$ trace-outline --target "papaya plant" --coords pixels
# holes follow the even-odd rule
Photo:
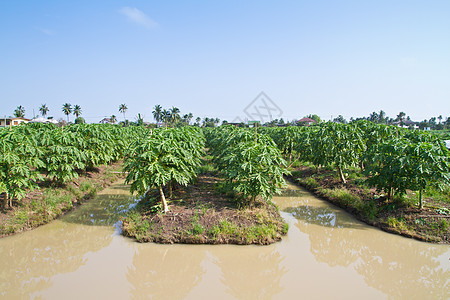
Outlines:
[[[378,190],[386,193],[388,199],[392,199],[393,195],[401,195],[405,194],[407,189],[419,191],[419,208],[423,209],[423,191],[429,186],[434,186],[441,188],[445,185],[450,184],[450,175],[449,152],[444,145],[443,142],[436,139],[434,142],[426,141],[420,141],[416,142],[404,137],[390,140],[380,144],[374,152],[373,148],[367,154],[371,161],[366,171],[368,177],[367,182]]]
[[[5,201],[3,207],[8,203],[11,208],[13,199],[21,200],[29,190],[37,188],[36,180],[43,178],[36,169],[44,164],[40,159],[42,155],[32,134],[23,134],[19,129],[14,129],[10,131],[2,130],[0,133],[0,193],[5,193]]]
[[[154,130],[152,134],[144,137],[136,141],[132,146],[124,162],[124,171],[128,173],[126,180],[127,183],[131,184],[130,191],[143,195],[150,189],[155,188],[159,190],[163,213],[169,210],[163,188],[167,187],[170,191],[174,182],[185,186],[196,177],[196,171],[201,162],[201,158],[204,154],[204,141],[203,134],[197,129],[184,127],[182,128],[174,128]]]
[[[84,143],[83,137],[73,132],[67,131],[53,130],[55,131],[43,131],[39,138],[41,146],[43,147],[44,155],[42,159],[44,164],[38,169],[47,175],[47,177],[56,182],[63,183],[78,178],[78,174],[77,170],[81,170],[85,168],[86,164],[86,155],[80,148]]]
[[[264,134],[259,134],[256,138],[254,132],[248,130],[229,127],[221,127],[214,130],[214,133],[210,136],[211,140],[208,144],[211,146],[210,151],[213,155],[213,160],[220,171],[221,176],[225,178],[225,186],[229,189],[234,191],[242,195],[244,199],[249,199],[253,201],[259,196],[267,200],[271,199],[274,194],[280,193],[281,189],[285,184],[283,175],[289,173],[286,169],[286,162],[282,157],[281,152],[271,138]]]

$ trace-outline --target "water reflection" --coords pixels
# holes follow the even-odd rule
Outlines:
[[[338,218],[340,213],[334,210],[329,207],[320,207],[308,205],[308,198],[303,203],[305,205],[300,205],[296,207],[289,207],[283,210],[291,214],[298,219],[302,220],[307,223],[311,224],[315,224],[327,227],[335,227],[339,228],[346,227],[346,228],[351,227],[351,228],[362,227],[361,224],[356,223],[351,220],[344,218]]]
[[[111,226],[89,226],[94,225],[113,224],[122,210],[135,200],[130,198],[126,187],[118,186],[104,193],[60,220],[32,231],[0,240],[0,298],[93,298],[98,299],[121,298],[161,298],[166,299],[193,298],[281,298],[285,299],[298,298],[382,298],[386,296],[394,298],[449,298],[449,247],[422,243],[379,231],[354,220],[350,216],[303,191],[296,190],[274,200],[281,209],[289,212],[283,214],[292,226],[288,235],[282,242],[267,246],[160,245],[152,244],[139,244],[115,234]]]
[[[289,212],[301,222],[295,224],[300,230],[308,235],[311,246],[311,251],[318,262],[323,262],[332,267],[340,266],[347,267],[352,267],[363,277],[367,284],[395,298],[404,297],[404,295],[413,295],[418,298],[448,298],[448,280],[450,276],[448,259],[444,266],[435,258],[442,255],[450,254],[448,246],[423,243],[389,234],[369,227],[353,219],[344,212],[334,208],[314,197],[303,194],[301,198],[291,199],[299,205],[295,207],[286,207],[282,209]]]
[[[206,254],[205,250],[199,249],[194,246],[168,245],[138,245],[132,261],[132,266],[128,268],[126,277],[132,285],[131,293],[134,298],[143,299],[149,298],[164,299],[181,299],[186,297],[189,293],[200,281],[205,271],[202,262]]]
[[[62,218],[63,221],[72,223],[90,225],[103,226],[112,225],[116,223],[121,215],[122,215],[132,207],[138,200],[130,195],[128,186],[122,185],[116,185],[111,187],[99,194],[93,199],[85,203],[73,212],[67,215]]]
[[[27,298],[30,294],[47,289],[52,285],[52,277],[56,275],[75,271],[86,262],[85,254],[89,252],[94,252],[108,246],[112,240],[112,234],[99,234],[95,228],[87,226],[71,226],[59,221],[53,221],[51,231],[41,228],[34,230],[31,235],[29,232],[0,240],[0,257],[2,258],[0,262],[0,295],[8,299]]]
[[[261,247],[257,246],[225,247],[214,249],[213,254],[215,258],[215,263],[221,268],[221,281],[226,287],[226,291],[234,297],[240,299],[269,299],[282,290],[280,283],[282,277],[287,271],[283,264],[283,258],[273,245]]]
[[[116,184],[110,188],[106,189],[94,198],[58,220],[35,230],[0,240],[0,255],[2,259],[0,263],[0,295],[9,298],[17,298],[51,288],[53,282],[52,277],[59,274],[74,272],[87,262],[86,253],[95,252],[110,245],[113,239],[113,232],[101,230],[87,225],[111,225],[118,221],[120,213],[129,208],[130,204],[136,201],[130,197],[128,187],[121,184]],[[79,224],[74,226],[70,223]]]

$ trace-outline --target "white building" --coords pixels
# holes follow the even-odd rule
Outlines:
[[[4,118],[0,119],[0,127],[3,127],[16,126],[22,123],[26,123],[30,122],[30,119],[28,119],[20,117],[16,117],[12,118],[11,117],[7,118]]]

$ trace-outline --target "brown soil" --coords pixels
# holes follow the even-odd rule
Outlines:
[[[297,175],[289,178],[296,183],[304,187],[319,197],[344,209],[353,215],[358,219],[368,224],[379,228],[387,232],[393,233],[423,241],[450,244],[450,236],[449,227],[450,217],[447,213],[450,209],[449,203],[438,201],[428,197],[424,199],[424,208],[421,210],[416,206],[402,200],[389,201],[384,197],[377,196],[379,193],[373,188],[362,187],[356,180],[348,180],[345,185],[336,177],[336,172],[325,169],[312,170],[312,168],[302,166],[295,169]],[[359,207],[329,196],[322,189],[347,189],[351,194],[359,197],[361,202]],[[313,176],[318,184],[317,188],[306,184],[303,180]],[[362,207],[373,203],[376,214],[369,215]],[[412,194],[409,190],[408,195]]]
[[[16,233],[33,229],[54,219],[69,211],[75,206],[79,205],[84,201],[96,195],[95,194],[123,176],[121,169],[122,162],[117,162],[108,166],[103,165],[81,173],[78,179],[62,185],[55,184],[47,180],[38,182],[39,189],[29,192],[20,201],[14,200],[12,208],[7,207],[0,210],[0,237],[2,237]],[[42,201],[47,190],[58,191],[62,196],[66,195],[70,195],[71,203],[60,204],[55,210],[42,210],[37,211],[36,207],[32,208],[32,202],[42,202]],[[15,224],[14,217],[21,212],[25,212],[29,219],[23,224]],[[92,185],[92,189],[87,191],[80,191],[80,185],[85,182],[90,182]],[[0,203],[3,203],[5,195],[3,193],[0,197]]]
[[[216,191],[216,184],[220,179],[211,175],[200,175],[196,183],[184,188],[179,188],[176,192],[176,196],[172,199],[169,212],[165,214],[152,212],[150,208],[155,202],[159,203],[159,194],[152,194],[154,201],[144,200],[137,207],[138,216],[129,216],[123,219],[123,235],[134,237],[140,242],[173,243],[206,244],[255,244],[264,245],[273,243],[280,240],[287,231],[287,225],[281,217],[278,210],[275,206],[264,201],[257,201],[249,206],[238,208],[237,201]]]

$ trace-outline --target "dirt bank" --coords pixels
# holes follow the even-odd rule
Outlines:
[[[287,232],[288,227],[280,215],[276,205],[261,200],[244,207],[238,207],[238,203],[232,198],[227,197],[217,191],[217,183],[220,179],[212,175],[208,174],[199,176],[197,182],[185,188],[179,188],[172,199],[169,212],[164,214],[153,211],[152,206],[159,201],[158,194],[153,194],[147,199],[140,202],[136,208],[123,219],[123,232],[125,236],[133,237],[140,242],[173,243],[208,244],[252,244],[265,245],[279,241]]]

